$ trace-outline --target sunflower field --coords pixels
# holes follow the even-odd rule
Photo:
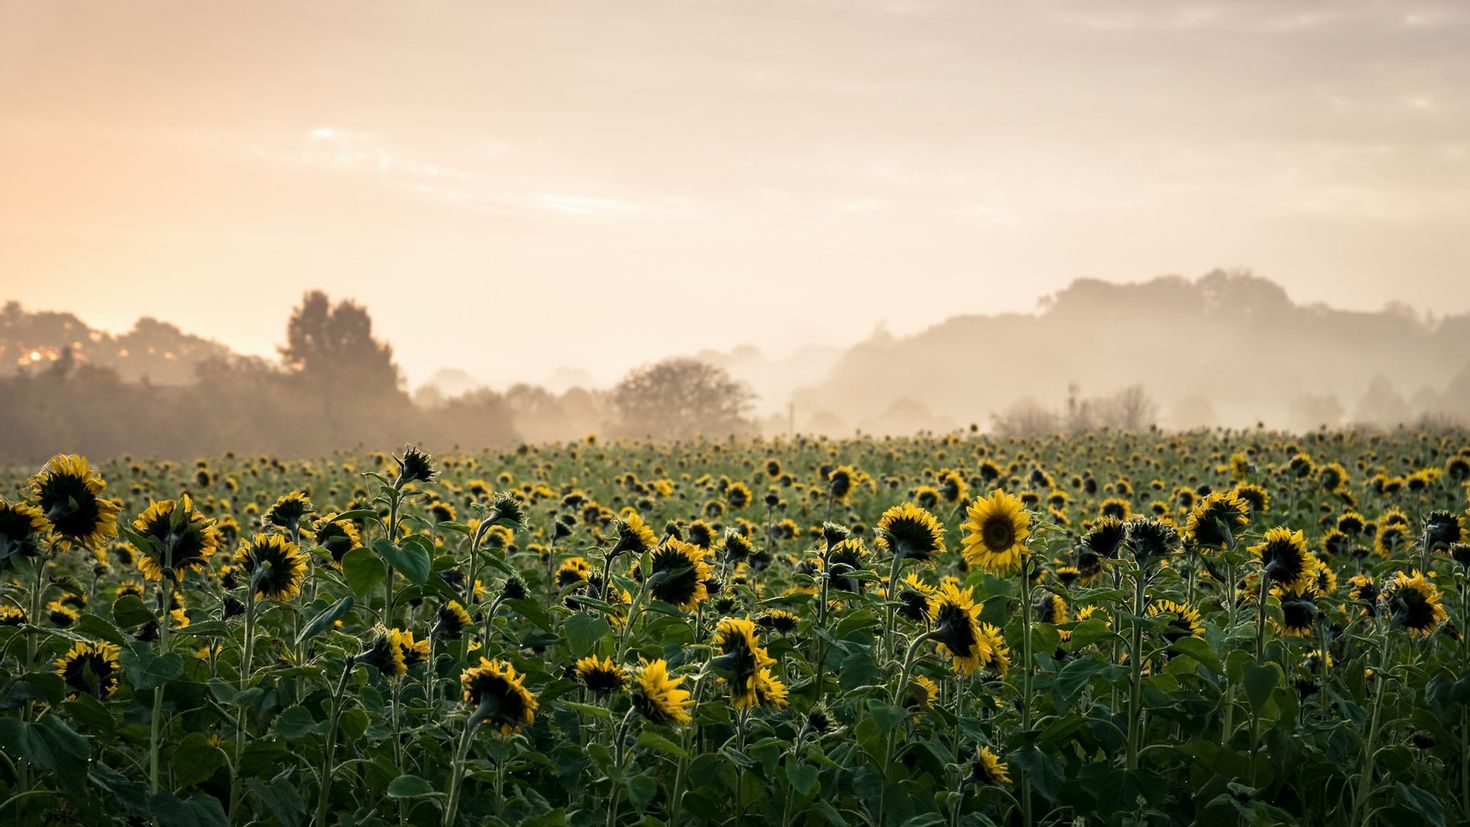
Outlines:
[[[185,464],[58,455],[41,467],[0,470],[0,815],[5,824],[277,824],[776,825],[1454,823],[1470,822],[1470,590],[1466,516],[1470,437],[1461,432],[1312,433],[1205,431],[1177,435],[1100,433],[1005,441],[980,435],[894,439],[567,443],[496,453],[431,455],[419,449],[312,459],[227,455]]]

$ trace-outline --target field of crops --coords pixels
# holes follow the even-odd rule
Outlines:
[[[68,457],[0,474],[0,820],[10,824],[641,824],[1460,823],[1470,818],[1470,660],[1465,523],[1470,437],[1463,433],[1313,434],[1211,431],[1184,435],[1099,434],[1014,441],[972,438],[565,444],[474,456],[408,450],[314,460],[233,455],[180,464]]]

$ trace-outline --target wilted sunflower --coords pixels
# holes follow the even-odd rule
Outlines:
[[[932,514],[911,502],[893,507],[884,512],[875,526],[878,544],[901,558],[927,560],[945,551],[944,528]]]
[[[436,640],[458,640],[462,635],[465,629],[471,625],[472,619],[468,613],[457,600],[450,600],[439,607],[436,614],[436,618],[430,632],[430,638]]]
[[[970,674],[991,658],[993,653],[981,636],[978,619],[983,606],[973,601],[973,589],[968,587],[962,591],[953,583],[943,583],[929,604],[929,614],[932,624],[931,636],[951,657],[955,668],[963,674]]]
[[[306,515],[315,511],[315,507],[304,493],[300,491],[293,491],[280,497],[276,501],[267,511],[264,517],[264,523],[285,529],[289,532],[295,532],[303,519]]]
[[[0,572],[17,558],[34,558],[38,556],[49,529],[43,513],[36,507],[19,503],[12,504],[0,499]]]
[[[755,684],[760,670],[775,664],[760,644],[753,622],[748,618],[724,618],[716,625],[713,640],[720,653],[711,660],[711,667],[731,688],[732,703],[736,709],[752,707],[757,703]]]
[[[1147,616],[1153,618],[1163,618],[1167,621],[1162,636],[1171,644],[1187,637],[1203,638],[1204,634],[1200,612],[1187,604],[1165,599],[1151,601],[1147,608]]]
[[[254,593],[260,597],[286,601],[299,595],[307,568],[307,559],[297,546],[282,535],[274,534],[256,534],[252,539],[242,544],[235,553],[233,562],[247,573],[249,582],[254,584]]]
[[[978,750],[975,758],[969,762],[969,771],[966,779],[971,783],[981,786],[1008,786],[1011,782],[1007,767],[989,747],[983,747]]]
[[[692,720],[689,710],[694,705],[689,692],[679,686],[684,681],[683,677],[674,678],[669,675],[666,661],[660,659],[652,661],[644,661],[633,682],[632,697],[634,707],[648,720],[662,724],[687,724]]]
[[[120,650],[118,646],[103,642],[77,642],[67,653],[55,661],[56,671],[63,679],[71,695],[75,696],[84,693],[100,698],[108,697],[116,690],[120,680],[121,668],[119,660]]]
[[[693,611],[708,595],[705,581],[713,575],[713,569],[706,560],[707,551],[691,544],[676,539],[668,538],[653,552],[649,574],[650,592],[655,599],[677,606],[687,611]]]
[[[977,499],[969,506],[963,528],[968,532],[963,541],[963,556],[967,563],[998,575],[1008,574],[1019,566],[1024,543],[1029,534],[1030,519],[1018,498],[998,489],[992,491],[988,496]]]
[[[1408,629],[1413,637],[1429,637],[1439,625],[1448,620],[1448,615],[1442,604],[1441,596],[1437,586],[1417,570],[1409,574],[1401,571],[1382,589],[1379,600],[1393,625]]]
[[[405,485],[411,482],[431,482],[438,473],[432,466],[432,457],[414,447],[408,447],[401,458],[393,458],[400,470],[393,487],[400,489]]]
[[[29,485],[39,507],[57,539],[66,547],[98,548],[117,536],[117,516],[122,506],[99,496],[106,484],[92,469],[89,462],[79,455],[58,455],[50,459],[37,474],[30,478]]]
[[[1233,544],[1236,531],[1249,523],[1249,504],[1233,492],[1210,492],[1191,511],[1185,525],[1184,534],[1194,546],[1204,549],[1219,549]]]
[[[135,532],[158,542],[160,549],[140,549],[137,562],[145,578],[151,581],[161,581],[166,570],[172,580],[180,580],[187,571],[203,571],[208,561],[217,551],[219,538],[213,522],[195,510],[190,497],[185,494],[179,501],[167,500],[153,502],[131,525]]]
[[[575,677],[582,685],[595,694],[604,695],[619,691],[628,684],[627,672],[610,658],[599,659],[596,655],[588,655],[577,661],[572,670]]]
[[[470,720],[475,723],[488,723],[495,726],[502,736],[507,736],[516,730],[532,723],[538,703],[534,696],[523,684],[523,678],[508,661],[492,660],[481,657],[479,665],[465,670],[461,675],[464,701],[476,709]]]
[[[1311,588],[1316,569],[1316,559],[1309,551],[1303,533],[1299,530],[1294,532],[1288,528],[1278,527],[1267,530],[1263,541],[1248,550],[1260,560],[1264,576],[1287,591],[1305,591]]]

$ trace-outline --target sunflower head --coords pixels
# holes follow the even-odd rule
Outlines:
[[[1186,522],[1184,533],[1193,546],[1202,549],[1219,549],[1234,545],[1236,531],[1249,523],[1250,505],[1232,490],[1231,492],[1211,492],[1193,507]]]
[[[0,499],[0,571],[4,570],[13,560],[21,558],[34,558],[39,555],[49,532],[49,527],[41,510],[33,506],[19,503],[12,504]]]
[[[295,532],[306,515],[315,511],[315,507],[302,491],[293,491],[280,497],[266,512],[264,519],[265,524],[282,528],[289,532]]]
[[[166,576],[172,581],[179,581],[187,571],[203,571],[209,559],[218,551],[219,535],[213,521],[196,511],[189,496],[185,495],[177,501],[167,500],[153,502],[132,524],[133,531],[154,542],[140,549],[136,560],[146,580],[160,581]]]
[[[461,675],[464,701],[475,709],[470,718],[471,726],[486,723],[495,727],[503,737],[519,729],[532,723],[538,704],[536,698],[523,684],[523,676],[519,675],[510,663],[499,660],[492,661],[482,657],[478,665],[465,670]]]
[[[1167,556],[1178,545],[1178,534],[1173,526],[1156,518],[1136,518],[1124,523],[1124,529],[1127,543],[1139,565],[1144,567]]]
[[[431,482],[437,475],[437,471],[433,468],[431,456],[415,447],[409,446],[401,458],[395,457],[394,460],[399,469],[399,473],[394,483],[394,488],[402,489],[406,484],[413,482]]]
[[[1252,483],[1243,483],[1236,486],[1232,492],[1248,505],[1249,519],[1255,519],[1269,510],[1270,496],[1266,489],[1259,485]]]
[[[1304,592],[1311,588],[1316,569],[1316,559],[1309,551],[1303,533],[1299,530],[1294,532],[1287,528],[1279,527],[1268,530],[1262,542],[1249,549],[1261,563],[1263,575],[1272,583],[1282,586],[1284,590]]]
[[[1033,607],[1034,616],[1038,622],[1056,625],[1067,623],[1069,619],[1068,608],[1065,601],[1058,595],[1048,591],[1042,591],[1034,602]]]
[[[731,688],[733,705],[738,709],[750,707],[757,703],[755,688],[757,677],[761,670],[775,663],[760,644],[754,624],[749,618],[726,618],[721,620],[715,628],[713,640],[720,653],[711,660],[711,667]]]
[[[709,595],[705,582],[711,578],[713,570],[707,560],[707,551],[696,546],[673,538],[668,538],[653,552],[649,577],[649,590],[655,599],[677,606],[687,611],[695,609]]]
[[[911,573],[905,576],[900,585],[897,596],[900,603],[898,614],[906,619],[916,622],[927,620],[930,600],[937,594],[937,590],[920,579],[916,574]]]
[[[927,560],[945,551],[944,528],[932,514],[912,503],[906,503],[889,509],[881,516],[876,526],[878,544],[901,558]]]
[[[256,534],[237,549],[232,562],[247,573],[250,586],[256,595],[263,598],[271,598],[284,601],[299,596],[307,568],[307,559],[297,546],[282,535],[274,534]]]
[[[1279,628],[1284,635],[1299,637],[1311,637],[1315,632],[1319,613],[1314,601],[1314,585],[1303,589],[1286,589],[1278,587],[1272,591],[1280,601],[1283,617]]]
[[[1461,541],[1465,532],[1463,519],[1456,513],[1446,510],[1433,510],[1423,519],[1423,534],[1425,546],[1432,552],[1446,551],[1450,546]]]
[[[636,511],[630,511],[615,523],[618,539],[609,553],[614,558],[624,553],[640,555],[657,545],[657,539],[653,531]]]
[[[430,632],[430,639],[458,640],[473,621],[469,614],[457,600],[450,600],[439,607],[436,614],[436,618]]]
[[[1448,620],[1448,614],[1444,608],[1438,587],[1420,572],[1416,570],[1409,574],[1398,572],[1392,580],[1384,586],[1379,596],[1380,605],[1392,624],[1408,630],[1412,636],[1428,638],[1440,625]]]
[[[987,746],[979,749],[976,755],[968,764],[967,780],[971,783],[980,786],[1009,786],[1011,781],[1006,764],[1000,761],[996,753]]]
[[[931,636],[951,657],[955,668],[963,674],[970,674],[991,658],[993,653],[981,636],[978,619],[982,606],[974,602],[972,587],[961,590],[951,581],[941,585],[929,604],[929,614],[932,624]]]
[[[1025,541],[1029,534],[1030,518],[1019,498],[997,489],[985,497],[978,498],[969,506],[963,528],[967,533],[963,540],[963,555],[966,563],[997,575],[1008,574],[1019,566]]]
[[[355,657],[355,662],[369,665],[375,668],[386,677],[393,679],[401,678],[406,674],[408,668],[402,643],[403,632],[379,624],[373,627],[366,642],[366,648]]]
[[[1082,538],[1080,546],[1090,551],[1098,557],[1106,559],[1115,559],[1126,536],[1125,523],[1116,517],[1101,517],[1092,523]]]
[[[596,655],[589,655],[577,661],[572,669],[573,677],[587,689],[597,695],[605,695],[622,690],[628,683],[628,673],[610,658],[599,659]]]
[[[633,680],[632,697],[634,706],[645,718],[656,723],[669,724],[688,724],[692,719],[689,711],[693,704],[690,693],[679,686],[685,678],[671,678],[665,660],[644,661]]]
[[[103,699],[116,691],[121,673],[119,658],[120,650],[118,646],[102,642],[78,642],[64,655],[55,661],[56,671],[63,679],[71,695],[88,694]]]
[[[340,521],[329,517],[317,521],[313,529],[316,543],[327,549],[335,563],[339,564],[345,555],[350,551],[361,546],[360,534],[356,526],[348,521]]]
[[[758,616],[756,622],[760,628],[782,634],[790,634],[795,632],[800,622],[800,617],[795,613],[782,609],[770,609]]]
[[[99,496],[106,484],[92,469],[89,462],[79,455],[59,455],[51,458],[40,471],[29,480],[31,491],[54,536],[66,547],[96,548],[105,544],[117,535],[117,516],[121,508],[117,503]]]

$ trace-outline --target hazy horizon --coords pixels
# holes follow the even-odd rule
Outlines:
[[[851,346],[881,324],[901,337],[957,315],[1025,312],[1078,277],[1127,282],[1243,265],[1280,283],[1295,301],[1374,311],[1395,300],[1440,314],[1470,311],[1464,268],[1470,260],[1470,8],[1455,3],[1317,2],[1242,4],[1059,1],[1022,5],[914,0],[642,3],[228,5],[0,3],[0,86],[8,103],[0,128],[7,197],[0,200],[0,291],[31,309],[65,310],[102,329],[121,330],[150,315],[244,352],[273,357],[285,318],[309,287],[365,304],[413,385],[440,368],[460,368],[493,385],[576,367],[605,384],[631,366],[672,354],[751,344],[778,356],[808,345]]]

